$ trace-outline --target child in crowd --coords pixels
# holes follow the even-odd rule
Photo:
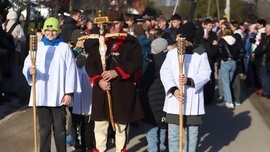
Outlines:
[[[68,44],[64,42],[59,34],[60,28],[59,22],[55,17],[46,18],[43,28],[44,35],[41,40],[42,41],[37,42],[36,61],[35,65],[31,65],[31,54],[28,55],[25,60],[23,69],[23,73],[29,85],[33,85],[35,83],[36,87],[36,97],[37,115],[39,123],[39,130],[40,152],[46,152],[50,151],[51,145],[51,139],[52,129],[53,129],[56,151],[61,152],[66,152],[66,146],[65,142],[66,138],[66,106],[70,105],[72,101],[72,97],[74,93],[81,92],[80,82],[76,65],[72,52]],[[29,106],[33,106],[33,91],[31,94]],[[36,74],[36,83],[32,81],[32,76]]]

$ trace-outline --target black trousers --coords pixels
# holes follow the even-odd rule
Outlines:
[[[53,129],[55,143],[57,152],[66,152],[66,127],[65,129],[66,121],[66,111],[65,106],[60,106],[62,107],[37,107],[37,113],[39,125],[40,145],[40,152],[50,152],[51,146],[51,132]]]
[[[94,129],[94,121],[90,119],[90,116],[86,116],[82,115],[72,114],[72,124],[74,129],[75,129],[76,131],[78,126],[80,131],[79,133],[81,136],[81,142],[82,150],[91,149],[95,148],[95,144]],[[75,142],[77,146],[79,143],[78,137],[78,133],[76,133],[75,136]]]

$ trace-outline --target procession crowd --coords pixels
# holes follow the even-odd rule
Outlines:
[[[77,9],[73,9],[68,17],[62,18],[48,17],[41,28],[36,30],[37,36],[37,49],[29,54],[24,60],[23,73],[29,85],[36,85],[36,95],[31,91],[29,106],[33,106],[33,102],[36,102],[39,128],[39,152],[49,152],[51,147],[51,135],[53,131],[56,148],[58,152],[66,152],[66,146],[71,146],[82,151],[89,151],[102,152],[107,150],[107,143],[113,141],[117,151],[125,152],[128,141],[129,127],[137,127],[138,121],[142,122],[147,141],[147,151],[152,152],[165,151],[178,152],[180,147],[179,143],[182,125],[184,129],[185,140],[182,144],[185,152],[196,152],[199,128],[202,124],[205,111],[204,106],[217,101],[217,106],[232,109],[241,105],[240,90],[241,90],[240,81],[243,80],[247,86],[253,89],[262,97],[270,99],[270,24],[263,19],[258,19],[255,23],[233,21],[229,21],[225,18],[214,20],[197,16],[195,21],[184,19],[179,15],[174,13],[169,20],[163,14],[158,17],[123,14],[118,11],[110,10],[105,15],[109,18],[103,23],[96,24],[91,19],[82,24],[81,23],[83,13]],[[0,102],[6,102],[9,97],[15,97],[18,89],[18,60],[21,50],[21,45],[27,42],[21,25],[17,23],[18,16],[15,11],[9,11],[0,30],[1,35],[0,42],[0,88],[1,94]],[[218,98],[214,100],[216,81],[218,79]],[[10,43],[8,34],[12,34],[14,43]],[[183,124],[179,120],[181,115],[183,115]],[[36,81],[31,80],[35,75]],[[181,49],[183,55],[178,54]]]

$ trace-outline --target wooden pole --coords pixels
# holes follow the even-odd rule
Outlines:
[[[185,37],[181,37],[181,35],[178,35],[177,38],[177,43],[178,55],[179,71],[179,76],[183,75],[184,58],[185,52],[186,41]],[[181,100],[179,102],[179,152],[182,152],[183,150],[184,131],[183,124],[183,102],[181,97]],[[184,93],[183,85],[181,84],[179,84],[179,89],[182,94]]]
[[[33,117],[34,133],[34,151],[37,152],[38,152],[37,139],[37,126],[36,109],[36,74],[33,74],[32,77],[32,87],[31,92],[32,90],[33,113]],[[29,46],[30,50],[30,54],[31,62],[32,66],[35,66],[36,58],[37,42],[37,36],[35,35],[30,35],[30,44],[29,42],[30,48]]]
[[[208,0],[208,4],[207,13],[207,17],[210,17],[210,13],[211,5],[211,0]]]
[[[102,18],[101,11],[99,11],[98,17],[95,18],[94,23],[99,25],[100,29],[99,44],[99,50],[101,58],[102,66],[104,72],[106,69],[106,54],[107,48],[105,42],[105,34],[104,36],[105,31],[103,25],[103,24],[108,22],[109,20],[107,16],[103,16]],[[108,104],[109,110],[110,121],[112,125],[113,130],[116,131],[115,123],[114,121],[113,112],[112,103],[111,94],[109,90],[106,91],[106,92],[108,100]]]
[[[218,19],[220,19],[220,13],[219,4],[219,0],[216,0],[216,7],[217,11]]]
[[[173,16],[176,12],[176,10],[178,6],[179,0],[177,0],[172,14]]]

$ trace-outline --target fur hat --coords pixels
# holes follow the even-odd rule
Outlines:
[[[153,40],[151,44],[151,49],[157,54],[167,49],[168,41],[163,38],[158,38],[154,40]]]
[[[43,29],[44,31],[49,29],[56,30],[59,34],[60,28],[59,20],[53,17],[50,17],[46,19],[44,23]]]
[[[148,26],[145,22],[144,24],[135,24],[134,26],[134,30],[133,30],[135,35],[138,36],[143,35],[141,34],[145,34],[145,32],[148,28]]]
[[[109,21],[123,21],[124,19],[123,14],[121,12],[113,10],[111,10],[107,12],[107,15],[109,19]]]
[[[10,10],[7,15],[6,18],[9,19],[17,19],[18,18],[18,14],[13,10]]]
[[[77,42],[78,38],[86,34],[85,33],[85,32],[81,30],[77,29],[73,31],[71,35],[71,40],[75,45]]]

